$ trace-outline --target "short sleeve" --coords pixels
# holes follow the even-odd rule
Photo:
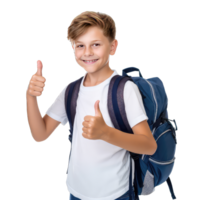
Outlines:
[[[141,94],[140,93],[138,86],[133,82],[132,81],[128,81],[125,83],[124,90],[124,97],[125,109],[127,117],[128,122],[131,127],[132,128],[141,121],[148,120],[144,106]]]
[[[64,102],[65,93],[67,86],[65,86],[65,87],[61,92],[53,103],[49,108],[46,113],[47,115],[56,120],[60,122],[61,122],[62,125],[64,125],[68,122],[68,118],[65,110],[65,100]]]

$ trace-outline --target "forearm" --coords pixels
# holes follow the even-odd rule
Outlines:
[[[45,137],[45,129],[46,131],[45,125],[40,109],[39,100],[35,97],[33,97],[26,93],[25,109],[27,113],[27,120],[31,133],[32,138],[36,143],[39,142],[43,141]]]
[[[134,153],[138,154],[142,154],[153,155],[155,152],[155,143],[151,142],[150,143],[150,139],[144,135],[138,134],[132,134],[126,133],[112,127],[107,126],[107,128],[105,131],[105,133],[102,139],[107,142],[120,147]]]

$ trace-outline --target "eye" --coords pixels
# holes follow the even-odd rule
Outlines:
[[[83,46],[84,45],[80,45],[76,47],[79,48],[79,46]]]

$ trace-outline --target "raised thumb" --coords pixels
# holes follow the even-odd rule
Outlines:
[[[42,70],[43,66],[41,61],[39,59],[37,62],[37,70],[36,74],[40,76],[42,76]]]
[[[101,116],[102,115],[100,110],[99,103],[100,101],[99,100],[95,102],[95,116]]]

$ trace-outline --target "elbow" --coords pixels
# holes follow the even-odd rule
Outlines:
[[[157,150],[157,144],[155,140],[154,141],[154,142],[150,144],[149,142],[148,152],[146,152],[146,155],[150,155],[150,156],[154,155]],[[146,149],[146,151],[147,151],[147,150]]]
[[[152,151],[153,151],[151,155],[155,154],[155,153],[157,150],[157,144],[155,140],[154,142],[154,146],[153,144]]]

